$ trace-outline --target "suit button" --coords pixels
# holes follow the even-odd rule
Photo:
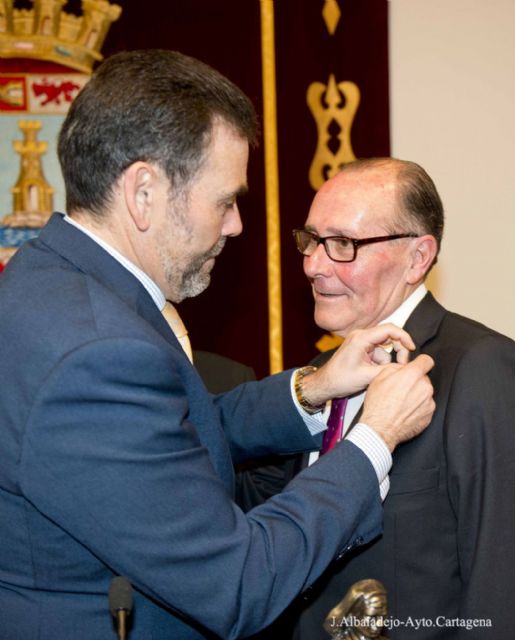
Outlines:
[[[350,543],[337,555],[336,560],[341,560],[344,556],[347,553],[358,546],[362,545],[364,541],[362,536],[358,536],[355,540]]]
[[[313,595],[313,587],[308,587],[302,594],[301,598],[306,602],[308,602],[312,599]]]

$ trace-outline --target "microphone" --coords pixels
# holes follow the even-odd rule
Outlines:
[[[132,613],[133,603],[132,588],[128,579],[123,576],[117,576],[112,579],[109,589],[109,604],[111,613],[116,621],[117,632],[119,640],[126,640],[127,636],[127,617]]]

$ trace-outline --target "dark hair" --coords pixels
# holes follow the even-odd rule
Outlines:
[[[257,135],[256,114],[251,102],[233,83],[208,65],[177,52],[156,49],[120,53],[108,58],[98,69],[73,102],[61,129],[58,144],[58,153],[65,184],[67,210],[82,210],[100,216],[109,202],[114,185],[124,170],[137,160],[154,162],[163,169],[175,189],[185,188],[202,163],[204,152],[210,141],[213,123],[219,117],[251,144],[255,144]]]
[[[391,232],[413,232],[432,235],[436,239],[439,252],[443,234],[444,222],[444,211],[442,202],[433,180],[421,166],[414,162],[390,158],[371,158],[367,159],[361,159],[344,166],[341,171],[359,171],[371,168],[391,168],[397,171],[399,209],[396,224],[401,225],[399,229],[392,229]]]

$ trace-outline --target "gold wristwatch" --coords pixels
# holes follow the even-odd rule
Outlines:
[[[317,371],[317,367],[309,365],[302,367],[295,372],[294,383],[294,389],[296,398],[300,406],[308,413],[312,415],[324,410],[326,403],[319,405],[314,405],[309,402],[303,393],[302,382],[305,377]]]

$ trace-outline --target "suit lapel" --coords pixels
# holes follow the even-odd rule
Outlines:
[[[62,214],[54,214],[35,241],[60,256],[75,268],[97,281],[114,295],[126,303],[129,309],[136,313],[151,325],[180,355],[186,361],[189,372],[185,387],[196,392],[201,402],[190,406],[190,416],[194,416],[193,421],[203,444],[210,452],[213,465],[229,490],[234,491],[234,480],[231,456],[220,423],[215,420],[213,410],[208,402],[204,402],[203,394],[207,392],[195,369],[191,367],[188,359],[176,337],[150,295],[140,281],[92,239],[75,227],[64,220]]]
[[[436,336],[443,318],[447,312],[435,299],[429,291],[412,313],[405,324],[404,328],[411,336],[416,345],[416,349],[411,355],[411,360],[423,352],[423,348],[430,340]]]
[[[151,297],[140,281],[92,239],[72,225],[66,222],[61,214],[54,213],[47,224],[42,230],[37,240],[58,254],[84,273],[94,278],[118,297],[148,322],[172,345],[182,353],[182,349],[178,341]]]
[[[428,292],[414,310],[405,324],[404,328],[411,336],[416,346],[415,351],[411,354],[410,359],[414,358],[423,352],[424,347],[437,333],[446,311],[435,299],[432,294]],[[350,426],[346,432],[346,436],[360,420],[363,412],[363,403],[352,421]],[[316,358],[316,364],[319,366],[327,361],[334,352],[334,349],[321,355]]]
[[[416,350],[410,354],[410,361],[423,352],[424,347],[437,333],[442,320],[446,311],[435,299],[429,291],[412,313],[405,324],[404,328],[411,336],[416,346]],[[346,433],[347,435],[353,427],[360,421],[363,410],[363,404],[362,404]],[[394,353],[393,361],[395,361],[395,351]]]

